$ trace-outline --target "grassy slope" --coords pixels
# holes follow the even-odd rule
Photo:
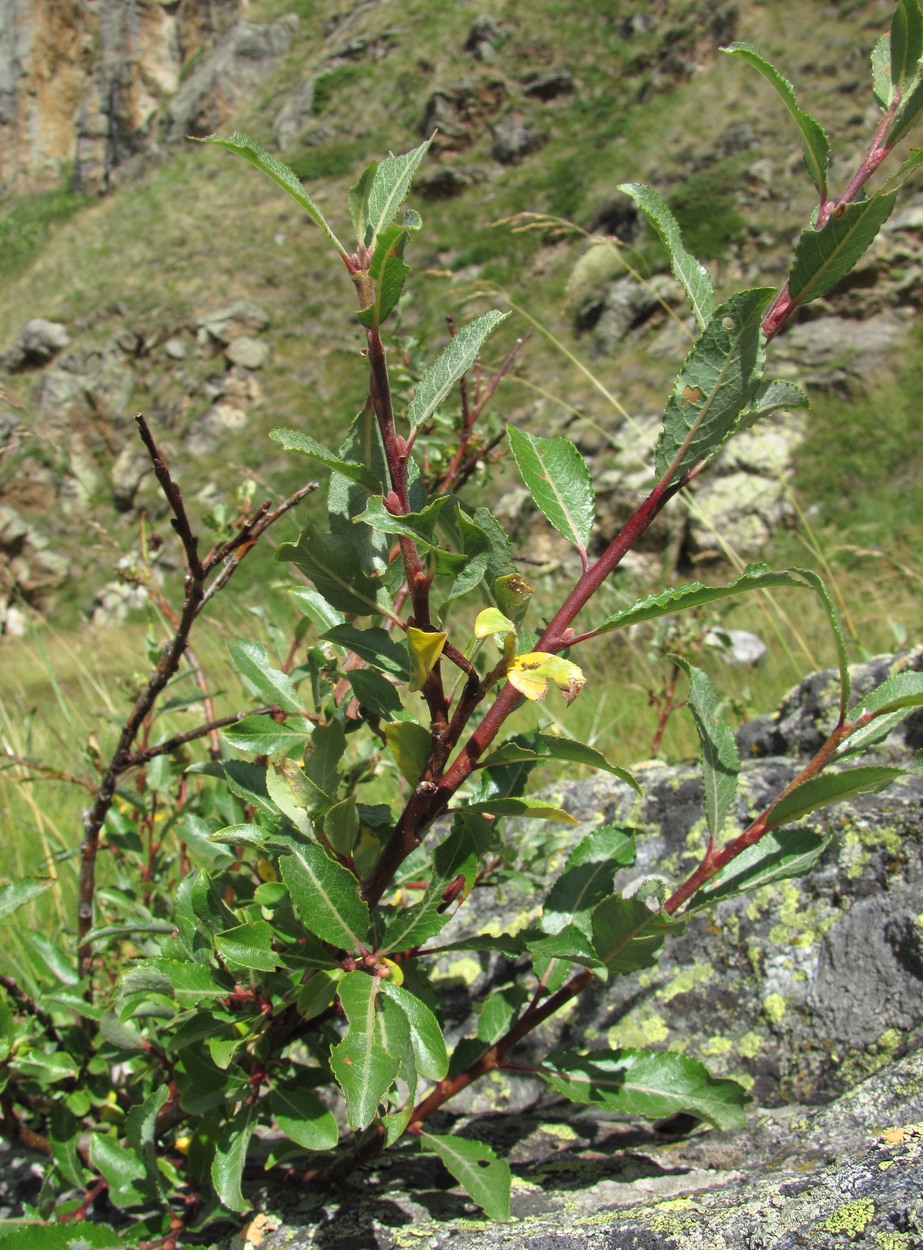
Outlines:
[[[785,119],[769,90],[743,68],[719,58],[675,88],[631,68],[631,58],[653,48],[626,44],[605,6],[507,2],[502,11],[511,31],[499,62],[480,71],[461,49],[476,8],[469,5],[440,8],[439,29],[430,33],[433,5],[410,0],[397,11],[385,4],[366,9],[348,35],[395,33],[394,49],[385,60],[332,73],[323,91],[320,121],[331,130],[326,143],[285,154],[303,169],[318,172],[310,188],[344,234],[343,196],[367,156],[419,143],[424,102],[431,91],[479,72],[505,81],[513,106],[526,108],[549,134],[545,148],[519,165],[499,168],[490,158],[488,132],[459,159],[487,175],[457,200],[420,204],[426,225],[409,258],[420,274],[402,324],[431,354],[443,337],[441,314],[466,306],[473,284],[501,286],[574,349],[565,285],[583,245],[486,225],[523,209],[562,213],[587,227],[621,180],[640,179],[685,196],[686,224],[706,251],[722,251],[725,240],[708,233],[717,221],[736,236],[745,217],[750,240],[734,245],[730,261],[716,267],[719,287],[727,288],[746,264],[748,281],[774,281],[811,200]],[[8,343],[28,316],[44,315],[72,322],[92,310],[123,302],[131,325],[145,333],[170,331],[234,297],[251,297],[272,311],[273,362],[263,379],[265,395],[257,425],[296,424],[332,441],[361,401],[363,386],[348,282],[340,264],[275,188],[225,154],[191,146],[172,153],[144,177],[52,229],[27,270],[0,276],[0,343]],[[885,501],[897,496],[907,503],[893,578],[876,571],[877,592],[858,596],[868,649],[887,645],[912,616],[913,544],[920,534],[913,507],[914,474],[898,489],[888,466],[879,471],[871,494],[860,447],[864,420],[881,417],[878,405],[854,406],[857,452],[851,461],[826,455],[832,431],[842,428],[831,402],[819,402],[798,489],[803,499],[820,498],[820,522],[843,525],[841,469],[869,498],[857,544],[882,546]],[[738,36],[759,43],[801,87],[801,100],[839,135],[868,125],[868,111],[839,89],[851,78],[866,80],[866,52],[888,15],[889,4],[839,5],[819,58],[800,3],[743,7]],[[596,696],[580,700],[568,731],[586,730],[627,762],[644,754],[652,731],[644,722],[647,687],[660,679],[641,643],[632,650],[587,658]],[[57,715],[44,668],[24,683],[22,665],[32,651],[9,647],[0,686],[8,740],[69,770],[78,768],[90,722],[81,710],[70,723]],[[573,408],[609,428],[614,414],[591,383],[536,337],[524,356],[527,373],[551,398],[511,385],[502,400],[505,414],[548,427]],[[279,78],[237,122],[266,142],[281,92],[339,45],[315,35],[339,4],[262,2],[250,14],[253,21],[298,8],[303,32]],[[792,172],[771,198],[736,198],[733,160],[703,172],[690,172],[731,120],[749,123],[762,142],[749,158],[765,155]],[[119,641],[97,642],[93,665],[65,638],[52,645],[51,668],[64,671],[61,699],[71,707],[104,706],[128,661]],[[742,704],[763,708],[810,663],[830,660],[821,621],[786,603],[805,637],[790,657],[783,648],[735,694]],[[233,488],[243,468],[283,490],[302,472],[250,429],[246,448],[231,445],[204,467],[219,486]],[[646,364],[630,354],[593,365],[627,410],[641,414],[661,405],[667,366]],[[64,845],[74,845],[76,804],[55,811],[48,782],[29,794],[6,787],[0,826],[34,828],[36,796]],[[576,98],[542,106],[518,96],[517,77],[545,53],[572,69],[581,87]],[[224,634],[264,630],[241,610],[213,633],[216,657]],[[911,429],[914,410],[898,385],[884,410]],[[859,568],[841,573],[847,594],[864,585],[867,557],[853,557]],[[684,753],[692,743],[685,728],[668,737],[668,750]],[[614,697],[609,678],[618,668],[626,674],[627,693]],[[752,609],[734,608],[728,622],[753,626]],[[901,435],[896,425],[889,466],[901,461]],[[118,319],[104,316],[93,333],[110,334]],[[216,658],[214,683],[234,688]],[[680,26],[692,4],[669,6]],[[91,722],[102,740],[114,731],[96,717]],[[771,635],[768,616],[756,628]]]

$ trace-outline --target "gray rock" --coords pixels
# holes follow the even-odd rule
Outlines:
[[[532,75],[523,81],[523,91],[525,95],[534,97],[546,102],[564,95],[571,95],[576,91],[572,73],[566,69],[561,67]]]
[[[54,551],[47,536],[9,504],[0,502],[0,582],[9,600],[21,601],[40,609],[55,590],[64,584],[69,572],[69,561]]]
[[[501,29],[493,18],[488,15],[482,15],[476,19],[470,28],[464,44],[464,50],[483,63],[488,63],[497,59],[498,54],[503,38]]]
[[[531,126],[519,112],[510,112],[493,126],[493,140],[492,152],[495,159],[503,165],[517,164],[527,156],[540,148],[546,142],[547,136],[541,131]]]
[[[748,631],[735,629],[709,630],[704,639],[706,644],[718,650],[725,663],[752,667],[760,663],[767,653],[766,644],[756,635]]]
[[[112,499],[117,511],[122,512],[130,511],[134,504],[135,497],[143,477],[152,470],[149,457],[140,446],[132,443],[124,446],[111,467],[109,478],[112,491]]]
[[[246,425],[247,415],[245,411],[226,402],[218,401],[210,406],[206,411],[192,426],[186,440],[186,448],[194,455],[206,454],[219,445],[225,434],[238,431]]]
[[[302,80],[293,90],[273,121],[273,133],[277,146],[283,150],[291,147],[301,138],[311,122],[314,99],[314,76]]]
[[[196,321],[200,346],[215,343],[224,346],[240,336],[265,331],[270,323],[269,314],[259,305],[247,299],[240,299],[229,305],[204,314]]]
[[[257,25],[241,20],[224,34],[181,83],[167,110],[165,127],[168,139],[177,141],[187,134],[201,136],[213,133],[224,125],[240,103],[275,70],[290,46],[298,27],[298,17],[292,13],[267,24]]]
[[[242,335],[233,339],[224,351],[225,356],[231,363],[250,370],[262,369],[268,363],[270,356],[270,348],[264,341],[247,335]]]
[[[25,324],[13,349],[0,360],[0,364],[10,372],[39,367],[49,362],[52,358],[69,345],[70,339],[66,328],[63,324],[36,317]]]

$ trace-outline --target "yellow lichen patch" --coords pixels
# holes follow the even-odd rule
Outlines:
[[[607,1039],[609,1046],[613,1048],[627,1047],[641,1049],[664,1042],[670,1033],[665,1019],[651,1008],[645,1006],[638,1013],[623,1020],[609,1029]]]
[[[916,1240],[916,1234],[905,1232],[886,1232],[876,1234],[875,1244],[876,1250],[914,1250],[918,1244]]]
[[[714,978],[715,974],[714,968],[706,964],[696,964],[682,969],[660,992],[658,996],[663,1002],[668,1002],[678,995],[692,991],[695,986],[706,984]]]
[[[562,1123],[548,1123],[542,1125],[542,1132],[546,1135],[557,1139],[563,1142],[571,1142],[579,1140],[579,1136],[575,1130],[569,1125]]]
[[[776,1024],[780,1022],[784,1016],[786,1011],[786,1004],[784,998],[779,993],[771,993],[763,1000],[763,1013],[771,1023]]]
[[[722,1035],[713,1035],[702,1047],[702,1053],[706,1055],[715,1057],[730,1054],[734,1048],[734,1043],[729,1037]]]
[[[752,1058],[757,1054],[765,1039],[759,1032],[752,1030],[744,1034],[739,1040],[737,1044],[738,1053],[744,1058]]]
[[[657,1204],[657,1211],[699,1210],[702,1210],[701,1205],[692,1199],[685,1197],[678,1197],[678,1198],[666,1200]]]
[[[847,1202],[835,1210],[819,1227],[825,1232],[845,1234],[852,1237],[856,1237],[862,1234],[875,1215],[875,1207],[871,1199],[864,1198]]]

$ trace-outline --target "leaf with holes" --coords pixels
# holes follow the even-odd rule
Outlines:
[[[485,1212],[489,1219],[502,1222],[509,1219],[511,1175],[508,1163],[498,1158],[492,1148],[482,1143],[454,1136],[436,1135],[424,1132],[419,1135],[425,1147],[437,1154],[451,1174],[468,1194]]]

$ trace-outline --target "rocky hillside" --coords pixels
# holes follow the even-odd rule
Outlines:
[[[434,151],[414,193],[426,223],[409,259],[420,277],[401,319],[409,375],[444,339],[444,314],[466,315],[475,288],[500,288],[588,363],[618,400],[618,409],[535,334],[501,400],[503,414],[545,430],[565,427],[592,461],[613,523],[644,474],[624,411],[649,433],[687,343],[681,301],[661,254],[614,186],[627,178],[651,181],[669,198],[693,248],[711,264],[719,285],[776,280],[811,203],[796,143],[769,88],[717,52],[730,39],[755,41],[781,65],[836,138],[835,181],[873,124],[867,53],[890,17],[891,3],[741,6],[722,0],[664,0],[638,7],[518,1],[447,9],[412,0],[396,8],[382,0],[0,0],[0,623],[9,632],[22,628],[23,610],[70,602],[82,615],[111,612],[134,601],[131,584],[95,590],[120,558],[130,565],[142,512],[157,521],[160,505],[130,418],[143,409],[200,515],[207,517],[249,477],[260,494],[281,492],[301,471],[263,438],[277,424],[301,424],[322,437],[343,427],[363,395],[349,285],[336,263],[316,248],[317,233],[256,174],[185,138],[242,127],[293,165],[336,221],[345,218],[344,193],[369,158],[413,146],[435,129]],[[832,299],[816,304],[778,347],[777,370],[844,395],[906,350],[923,293],[923,196],[909,190],[870,259]],[[785,414],[738,447],[701,491],[696,515],[675,517],[656,539],[675,563],[721,556],[717,535],[754,556],[792,508],[781,488],[804,418]],[[584,234],[488,226],[523,210],[569,218]],[[617,236],[649,285],[630,279],[612,248],[587,241],[586,233]],[[515,317],[497,355],[527,327]]]

